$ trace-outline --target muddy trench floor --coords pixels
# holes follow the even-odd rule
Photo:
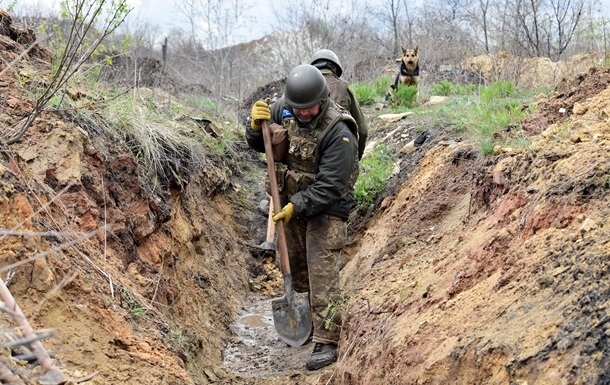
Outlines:
[[[230,327],[233,335],[224,352],[223,366],[237,377],[247,378],[255,376],[260,379],[278,377],[293,377],[307,370],[304,365],[313,348],[313,343],[309,342],[299,347],[293,347],[287,344],[280,339],[274,327],[271,305],[272,298],[266,298],[259,295],[250,297],[245,305],[241,314]]]

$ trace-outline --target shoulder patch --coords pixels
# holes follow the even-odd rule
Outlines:
[[[344,135],[343,133],[343,141],[347,142],[351,141],[349,139],[349,134],[345,133]]]

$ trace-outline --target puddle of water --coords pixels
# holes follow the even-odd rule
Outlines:
[[[237,321],[241,324],[245,327],[263,327],[274,326],[270,323],[260,315],[252,314],[254,315],[248,315],[244,316]]]
[[[234,336],[232,340],[225,348],[223,366],[235,374],[244,377],[253,377],[257,378],[276,377],[302,373],[306,371],[305,363],[314,347],[311,343],[295,348],[288,345],[279,338],[273,324],[273,317],[271,303],[272,299],[253,298],[248,304],[241,315],[231,326]]]

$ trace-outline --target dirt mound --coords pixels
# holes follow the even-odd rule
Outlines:
[[[597,53],[575,55],[566,60],[554,62],[547,58],[527,58],[514,56],[505,51],[497,54],[482,55],[464,60],[459,64],[462,69],[481,74],[486,81],[490,83],[503,80],[512,80],[518,85],[529,88],[546,87],[553,87],[564,79],[570,79],[583,72],[587,72],[589,68],[596,66],[605,59],[604,55]]]
[[[557,85],[554,92],[547,96],[541,95],[533,100],[527,108],[535,110],[521,122],[523,130],[533,135],[539,134],[551,124],[563,122],[574,114],[574,108],[578,113],[580,107],[590,99],[597,96],[610,85],[610,68],[604,67],[591,67],[588,72],[580,74],[574,78],[570,79],[565,79]]]
[[[4,272],[10,275],[9,289],[35,329],[54,329],[55,335],[43,342],[49,351],[58,350],[53,358],[60,370],[73,379],[97,373],[87,384],[205,384],[231,375],[221,368],[223,348],[230,335],[230,325],[240,308],[242,297],[249,289],[250,271],[256,271],[249,249],[243,243],[250,233],[254,210],[249,206],[238,212],[225,194],[241,189],[235,177],[248,166],[239,164],[244,157],[228,157],[217,163],[211,155],[187,166],[188,182],[150,188],[150,182],[142,180],[137,158],[92,121],[69,111],[46,111],[39,115],[20,141],[1,150],[0,162],[0,227],[11,231],[0,238],[0,265],[23,264]],[[0,107],[5,132],[18,124],[35,104],[27,87],[36,87],[50,66],[26,54],[14,70],[3,71],[0,80],[4,103]],[[0,36],[6,59],[26,49],[5,36]],[[252,202],[253,186],[239,193],[244,202]],[[19,369],[25,376],[37,374],[18,362]],[[3,328],[10,330],[14,325],[5,313]],[[9,358],[10,350],[0,351],[3,358]],[[232,150],[237,152],[240,144],[233,144]]]
[[[14,24],[12,18],[4,9],[0,8],[0,52],[2,52],[5,60],[8,62],[15,60],[27,50],[25,57],[30,60],[37,70],[48,70],[47,66],[49,65],[53,57],[52,51],[47,47],[37,42],[37,39],[33,30],[24,27],[20,25]]]
[[[259,87],[258,89],[245,99],[244,99],[239,107],[238,116],[241,123],[249,116],[251,112],[251,108],[254,103],[259,100],[265,100],[266,98],[270,98],[272,102],[281,97],[283,93],[285,88],[286,78],[281,79],[267,84],[267,85]]]
[[[597,80],[607,69],[594,69],[579,82],[578,94],[583,96],[563,123],[546,126],[530,147],[489,158],[480,158],[472,144],[456,140],[441,140],[426,151],[421,163],[396,175],[409,175],[398,183],[391,200],[380,206],[372,222],[355,237],[355,254],[344,270],[345,283],[352,299],[341,343],[340,365],[335,371],[336,384],[354,384],[477,383],[481,384],[522,383],[606,383],[608,366],[606,297],[610,264],[605,257],[610,239],[605,228],[610,212],[606,200],[610,159],[606,151],[610,141],[606,122],[610,91]],[[575,96],[568,91],[563,98]]]

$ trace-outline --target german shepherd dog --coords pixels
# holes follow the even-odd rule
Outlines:
[[[401,63],[399,72],[396,76],[394,83],[390,86],[390,90],[386,96],[387,101],[394,91],[396,90],[399,84],[407,86],[413,86],[417,87],[419,80],[419,71],[418,48],[417,44],[412,50],[408,50],[405,46],[401,44],[402,57],[396,60]]]

